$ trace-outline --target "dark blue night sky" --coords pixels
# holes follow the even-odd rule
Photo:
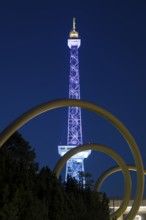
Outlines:
[[[72,18],[76,17],[77,24],[76,26],[81,38],[81,46],[79,50],[81,89],[81,97],[82,99],[96,104],[106,109],[118,117],[129,130],[134,137],[138,145],[143,158],[144,166],[146,167],[146,76],[146,0],[134,1],[107,1],[75,1],[30,1],[0,1],[0,111],[0,130],[2,131],[9,123],[26,111],[33,107],[45,102],[60,98],[68,98],[69,56],[69,49],[67,46],[67,41],[69,33],[72,28]],[[61,108],[42,114],[25,125],[20,130],[24,138],[28,140],[37,153],[37,160],[41,167],[47,165],[52,169],[60,157],[57,150],[59,144],[66,144],[67,124],[67,108]],[[127,163],[134,163],[131,152],[127,144],[123,138],[114,127],[102,118],[90,112],[82,110],[83,134],[84,143],[97,143],[104,144],[115,150],[122,156]],[[95,181],[101,173],[116,164],[112,159],[104,154],[97,152],[92,152],[89,158],[85,160],[85,167],[86,171],[92,173]],[[124,186],[122,173],[117,173],[112,175],[105,181],[101,190],[106,191],[109,196],[123,196]],[[135,186],[135,173],[132,172],[133,181]]]

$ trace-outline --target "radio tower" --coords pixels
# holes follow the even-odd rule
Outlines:
[[[71,32],[69,33],[68,46],[70,49],[70,65],[69,86],[69,99],[80,99],[80,83],[79,70],[78,49],[80,47],[81,43],[81,39],[79,39],[79,34],[76,30],[76,27],[75,18],[73,18],[73,27]],[[70,106],[69,108],[68,106],[68,122],[67,141],[67,145],[65,146],[58,146],[58,151],[61,156],[63,156],[66,152],[75,147],[79,145],[83,144],[82,131],[81,107],[74,107]],[[66,166],[66,171],[65,178],[67,181],[67,176],[70,176],[74,178],[78,181],[82,181],[82,179],[85,184],[85,178],[84,180],[82,176],[81,178],[80,172],[84,172],[84,158],[87,158],[91,152],[90,150],[82,152],[81,152],[75,155],[68,160]]]

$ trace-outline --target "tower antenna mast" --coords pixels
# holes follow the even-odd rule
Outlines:
[[[75,18],[73,18],[73,31],[75,31],[76,27],[75,28],[76,23],[75,22]]]

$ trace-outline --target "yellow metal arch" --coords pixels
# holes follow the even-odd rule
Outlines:
[[[122,171],[124,176],[125,188],[124,197],[122,203],[120,207],[115,213],[111,214],[110,218],[112,219],[115,217],[119,217],[123,214],[127,207],[130,199],[131,193],[131,177],[128,170],[127,166],[123,160],[116,152],[109,148],[102,145],[92,144],[85,144],[87,145],[82,145],[74,148],[67,152],[57,163],[54,169],[54,171],[57,177],[59,177],[61,171],[67,160],[77,153],[78,153],[85,150],[97,150],[105,153],[112,157],[117,163]]]
[[[107,177],[116,172],[121,171],[122,171],[121,167],[117,166],[115,166],[107,170],[103,173],[101,175],[97,180],[95,184],[94,189],[95,191],[99,191],[102,184]],[[135,171],[137,171],[135,166],[131,165],[127,165],[128,170]],[[146,175],[146,169],[144,169],[144,175]]]
[[[0,146],[2,146],[9,137],[17,130],[21,127],[27,122],[38,115],[49,110],[57,108],[64,106],[75,106],[87,109],[88,110],[92,111],[103,117],[112,123],[120,132],[123,136],[127,142],[130,148],[134,158],[136,166],[137,172],[137,186],[136,197],[134,201],[133,206],[129,213],[129,219],[128,217],[124,218],[129,220],[133,219],[136,214],[137,213],[143,196],[144,186],[144,185],[143,165],[140,153],[137,145],[134,139],[126,127],[114,116],[109,112],[102,108],[91,103],[80,100],[64,99],[59,99],[61,100],[50,101],[35,107],[32,109],[28,111],[19,117],[13,122],[1,133],[0,138]]]

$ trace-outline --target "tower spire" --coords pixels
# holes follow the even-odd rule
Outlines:
[[[75,32],[76,27],[74,26],[76,25],[75,18],[73,18],[73,31]]]
[[[79,34],[76,30],[76,20],[74,16],[73,21],[73,26],[72,30],[69,35],[71,39],[72,38],[79,38]]]

